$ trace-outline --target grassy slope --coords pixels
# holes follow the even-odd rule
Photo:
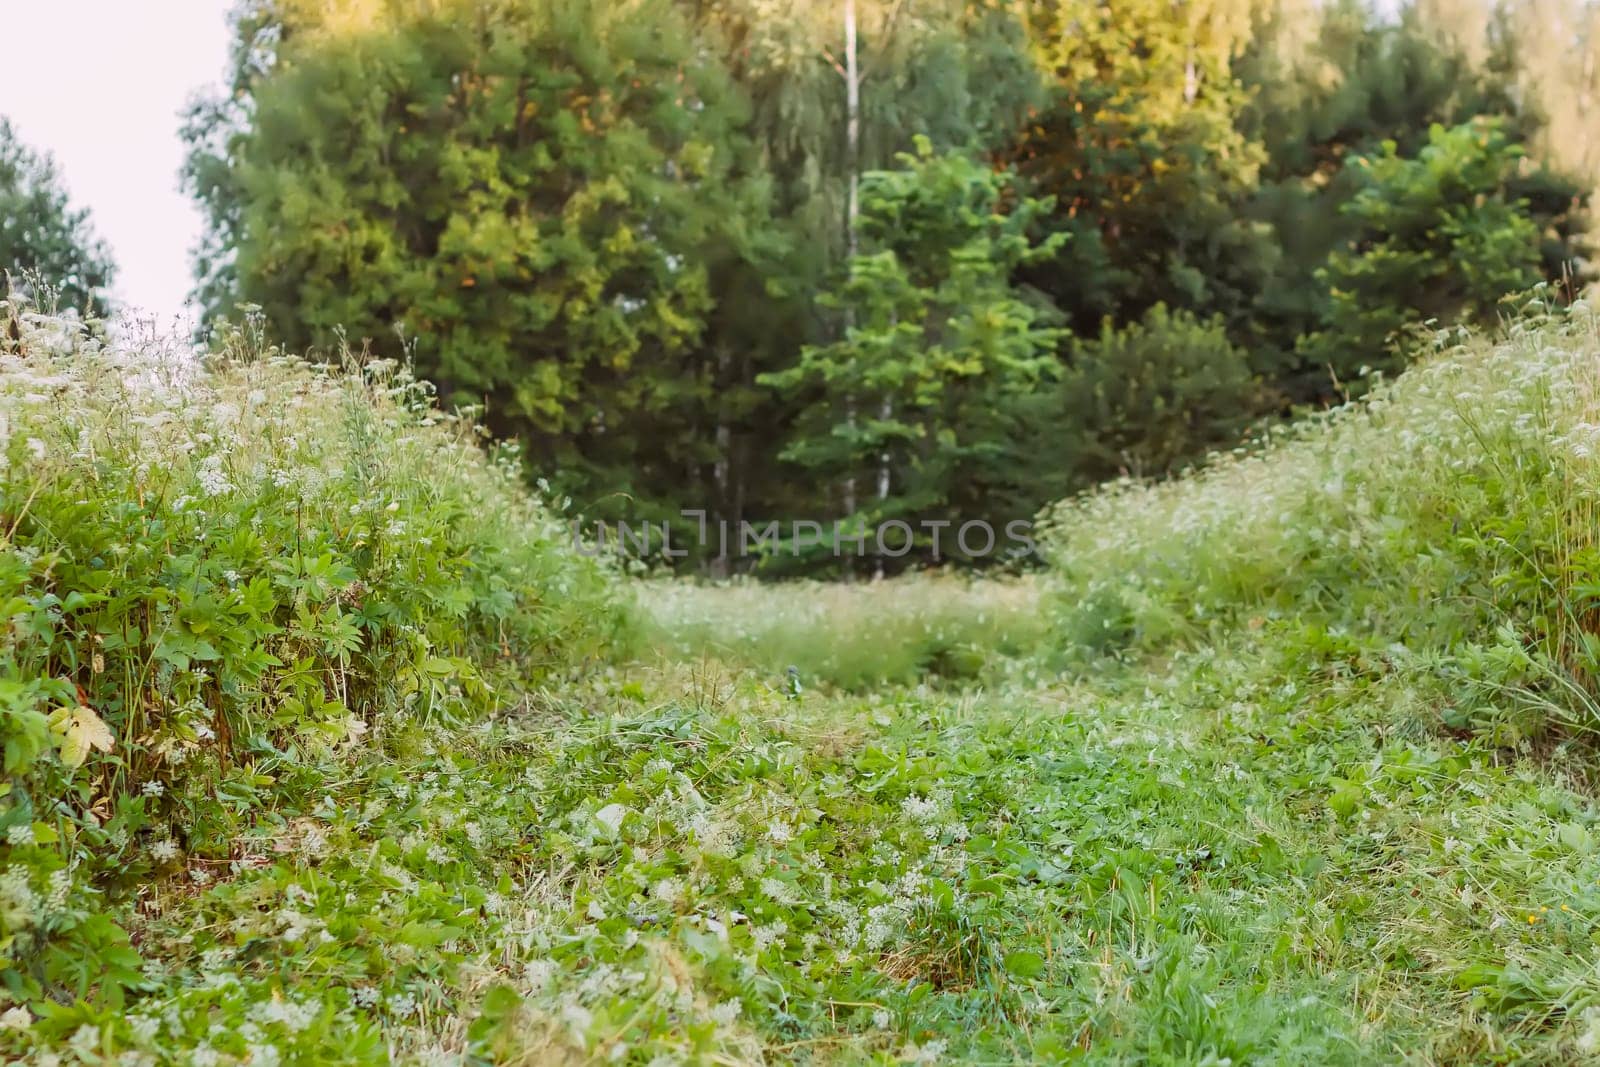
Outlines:
[[[1367,408],[1171,488],[1117,490],[1068,507],[1055,517],[1056,577],[996,585],[921,579],[864,588],[645,589],[649,640],[664,653],[525,697],[470,728],[392,727],[379,743],[328,756],[316,787],[241,832],[225,860],[191,857],[115,910],[149,964],[127,1005],[54,1009],[0,1046],[193,1061],[483,1060],[510,1062],[1009,1062],[1028,1059],[1155,1063],[1576,1062],[1600,1053],[1600,834],[1592,792],[1587,650],[1594,329],[1585,321],[1533,329],[1508,346],[1457,351]],[[789,662],[808,684],[797,701],[783,691]],[[1046,652],[1043,631],[1071,638]]]

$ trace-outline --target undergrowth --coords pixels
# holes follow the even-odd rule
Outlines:
[[[106,907],[193,863],[225,867],[255,822],[284,819],[314,801],[330,756],[377,744],[398,723],[424,723],[442,730],[479,717],[542,676],[557,676],[600,654],[622,622],[613,581],[600,566],[567,550],[551,514],[520,489],[514,455],[486,458],[472,421],[434,410],[429,389],[394,365],[346,354],[340,366],[315,366],[272,349],[250,331],[234,333],[208,358],[155,344],[109,343],[75,321],[0,302],[0,685],[5,782],[0,783],[0,985],[9,997],[117,1000],[140,980],[137,957]]]
[[[1441,334],[1439,352],[1364,400],[1290,425],[1264,447],[1217,459],[1194,476],[1154,486],[1125,482],[1059,505],[1044,517],[1039,538],[1062,585],[1053,599],[1056,630],[1063,644],[1083,656],[1136,656],[1174,646],[1197,647],[1239,629],[1281,623],[1317,630],[1329,641],[1388,651],[1424,671],[1451,674],[1461,683],[1447,715],[1453,724],[1498,731],[1507,742],[1556,721],[1587,732],[1600,724],[1600,507],[1600,315],[1587,303],[1550,311],[1536,297],[1503,339]]]
[[[727,582],[653,581],[639,587],[640,637],[644,651],[674,659],[710,658],[780,675],[793,666],[803,682],[818,681],[851,691],[929,681],[960,685],[995,676],[996,667],[1031,662],[1050,647],[1049,621],[1040,610],[1041,582],[1035,576],[981,581],[954,575],[914,576],[873,583],[786,582],[766,583],[744,580]]]
[[[27,356],[5,356],[5,564],[17,573],[4,673],[8,784],[0,877],[0,1054],[59,1063],[677,1063],[1566,1064],[1600,1057],[1600,774],[1592,743],[1600,576],[1592,500],[1600,483],[1597,322],[1584,305],[1517,325],[1503,342],[1465,339],[1353,405],[1175,483],[1117,486],[1056,508],[1045,523],[1050,569],[1006,582],[923,576],[849,586],[644,583],[632,598],[595,564],[567,551],[548,514],[393,367],[316,368],[249,346],[208,366],[126,361],[44,321],[22,323]]]

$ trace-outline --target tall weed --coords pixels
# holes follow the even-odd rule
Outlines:
[[[14,994],[52,990],[79,998],[132,980],[137,959],[95,905],[95,894],[128,892],[189,856],[227,862],[237,835],[264,811],[314,800],[329,756],[374,743],[396,725],[463,721],[515,693],[501,679],[547,676],[600,654],[624,623],[612,577],[602,565],[569,551],[555,517],[521,489],[515,454],[487,458],[472,421],[435,410],[430,390],[392,363],[347,357],[341,367],[314,365],[266,346],[252,330],[234,333],[207,359],[157,344],[107,343],[75,322],[0,302],[0,690],[5,782],[0,785],[0,973]]]

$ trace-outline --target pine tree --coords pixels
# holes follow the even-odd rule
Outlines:
[[[719,290],[761,273],[777,238],[766,222],[766,191],[751,143],[741,133],[748,111],[718,64],[705,61],[689,28],[671,7],[646,1],[610,5],[443,0],[428,6],[351,4],[266,11],[266,23],[241,20],[240,73],[249,106],[227,103],[196,113],[189,175],[227,245],[226,270],[211,276],[213,300],[259,305],[277,336],[291,346],[330,346],[342,336],[379,354],[410,356],[450,403],[484,403],[493,430],[523,438],[531,463],[592,513],[656,519],[703,495],[721,457],[712,433],[733,368],[701,342],[717,313]]]
[[[1383,152],[1390,141],[1399,157],[1413,157],[1427,146],[1434,125],[1452,127],[1479,117],[1493,117],[1511,143],[1537,143],[1543,119],[1517,87],[1522,73],[1509,7],[1476,0],[1439,0],[1403,5],[1393,20],[1354,0],[1318,7],[1299,0],[1280,0],[1265,11],[1239,69],[1252,95],[1239,123],[1267,149],[1262,185],[1251,212],[1280,236],[1282,255],[1276,278],[1258,306],[1255,332],[1256,366],[1270,374],[1289,402],[1327,401],[1341,393],[1336,381],[1363,365],[1383,363],[1385,350],[1359,351],[1372,343],[1371,332],[1360,333],[1338,357],[1324,342],[1313,345],[1298,340],[1305,334],[1327,332],[1336,296],[1319,273],[1363,236],[1360,216],[1344,208],[1369,185],[1369,175],[1349,161]],[[1510,178],[1515,199],[1525,200],[1540,220],[1542,275],[1558,278],[1576,251],[1578,221],[1571,183],[1548,169],[1526,165]],[[1416,308],[1402,318],[1419,322],[1429,314]]]
[[[108,291],[114,271],[108,247],[92,232],[87,210],[72,208],[52,159],[34,152],[21,143],[9,121],[0,116],[0,297],[4,297],[8,275],[12,284],[28,288],[36,281],[46,287],[62,309],[71,308],[102,318],[109,313]]]
[[[847,278],[825,298],[828,305],[849,311],[852,324],[838,342],[806,348],[797,366],[763,379],[788,396],[811,401],[785,457],[833,483],[854,475],[865,485],[886,468],[886,489],[842,517],[846,527],[875,528],[892,521],[906,522],[924,545],[923,521],[1001,517],[991,511],[1021,442],[1010,440],[1003,411],[1009,402],[1052,376],[1058,333],[1012,283],[1015,270],[1054,254],[1064,236],[1037,243],[1028,234],[1049,203],[1016,195],[1009,177],[957,153],[939,154],[924,137],[894,170],[868,172],[862,181],[861,250],[848,264]]]
[[[1525,150],[1508,139],[1498,120],[1483,118],[1450,129],[1435,124],[1425,145],[1411,158],[1403,157],[1392,140],[1372,155],[1356,157],[1348,164],[1362,185],[1342,210],[1357,229],[1350,246],[1337,250],[1317,276],[1330,293],[1321,329],[1302,339],[1301,348],[1307,359],[1328,367],[1349,386],[1361,367],[1390,371],[1400,368],[1408,352],[1419,347],[1405,333],[1417,324],[1493,323],[1503,297],[1525,290],[1547,278],[1540,231],[1553,223],[1523,196]]]
[[[1059,259],[1029,274],[1028,280],[1051,297],[1077,331],[1093,334],[1108,315],[1118,322],[1134,321],[1157,302],[1224,316],[1230,327],[1245,332],[1253,301],[1274,266],[1271,232],[1253,223],[1243,211],[1256,186],[1261,150],[1236,130],[1233,119],[1245,99],[1230,66],[1250,27],[1250,4],[1242,0],[1179,3],[1151,0],[1106,5],[1092,0],[1058,0],[1028,6],[1030,30],[1038,60],[1053,79],[1052,99],[1027,122],[1012,156],[1032,189],[1055,200],[1054,230],[1072,235]]]

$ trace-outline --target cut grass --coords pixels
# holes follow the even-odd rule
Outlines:
[[[34,1024],[33,1038],[58,1040],[95,1018],[106,1052],[132,1047],[186,1060],[197,1047],[248,1058],[270,1043],[288,1057],[334,1061],[482,1058],[505,1062],[1001,1062],[1084,1056],[1097,1063],[1573,1062],[1600,1039],[1600,981],[1592,965],[1600,886],[1595,808],[1578,786],[1585,753],[1558,747],[1539,760],[1440,732],[1428,678],[1361,669],[1293,647],[1293,635],[1271,630],[1239,643],[1074,684],[965,696],[899,689],[789,700],[764,675],[637,669],[453,738],[414,738],[356,760],[316,804],[261,827],[214,883],[152,889],[130,922],[152,969],[128,1016],[66,1015]]]

